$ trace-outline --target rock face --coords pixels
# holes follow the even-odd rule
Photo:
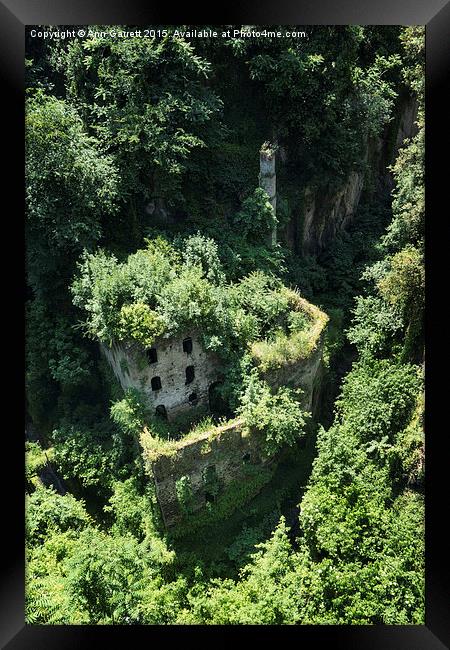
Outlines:
[[[362,172],[352,171],[349,176],[347,181],[341,189],[332,194],[326,193],[319,194],[314,193],[307,187],[304,194],[305,206],[304,210],[303,229],[301,247],[303,254],[309,255],[316,254],[330,241],[334,239],[337,233],[343,230],[351,220],[357,209],[363,188],[364,178]]]
[[[416,97],[408,97],[405,101],[400,115],[395,143],[392,158],[394,160],[405,139],[413,137],[417,133],[416,119],[417,121],[418,105]]]
[[[316,255],[328,245],[339,233],[346,229],[356,213],[362,195],[365,190],[365,172],[353,170],[339,189],[331,191],[324,187],[314,191],[309,186],[304,189],[304,203],[301,218],[297,214],[286,227],[287,244],[291,248],[305,255]],[[379,138],[367,140],[363,162],[371,172],[376,186],[386,193],[392,190],[392,178],[387,168],[395,159],[405,139],[413,136],[416,132],[417,102],[410,96],[402,99],[397,118],[392,125],[387,127],[384,135]]]
[[[149,217],[154,221],[158,223],[170,224],[176,222],[173,216],[167,208],[166,204],[163,198],[159,197],[153,197],[145,206],[145,214]]]
[[[218,379],[220,372],[220,364],[215,354],[207,353],[202,347],[197,332],[192,331],[169,339],[160,337],[149,350],[136,343],[126,343],[115,344],[111,347],[102,344],[102,349],[123,389],[136,388],[143,391],[151,405],[170,420],[182,413],[196,408],[208,406],[210,386]]]

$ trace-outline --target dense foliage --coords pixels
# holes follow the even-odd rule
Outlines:
[[[271,38],[205,39],[174,38],[118,39],[102,35],[44,43],[28,38],[26,135],[27,249],[27,512],[27,622],[36,624],[424,624],[423,398],[424,226],[424,36],[422,27],[314,26],[306,39]],[[205,473],[202,480],[218,501],[201,515],[191,515],[191,484],[185,475],[175,487],[185,514],[185,527],[176,534],[164,533],[152,484],[145,475],[139,436],[147,423],[159,445],[178,433],[154,421],[138,391],[121,391],[96,344],[133,339],[145,349],[159,336],[181,331],[189,324],[202,329],[204,347],[222,355],[227,370],[222,392],[228,407],[257,432],[264,432],[267,457],[283,451],[280,464],[252,474],[221,496],[215,476]],[[316,254],[305,254],[300,246],[305,187],[329,197],[353,171],[365,172],[366,189],[353,220]],[[322,405],[315,423],[299,407],[300,394],[288,386],[272,391],[263,374],[288,360],[304,359],[314,343],[314,312],[298,308],[303,296],[329,313]],[[276,218],[265,193],[257,187],[259,150],[267,140],[278,144]],[[395,149],[399,113],[410,96],[417,102],[416,132]],[[269,247],[266,236],[277,223],[280,243]],[[190,432],[205,430],[213,421],[205,419]],[[384,150],[375,165],[367,151]]]

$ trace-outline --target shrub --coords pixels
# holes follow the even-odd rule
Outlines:
[[[399,311],[381,298],[374,296],[369,296],[365,297],[359,296],[356,302],[356,306],[354,310],[354,316],[351,328],[347,331],[347,336],[350,342],[356,345],[360,354],[367,352],[373,355],[379,355],[387,352],[390,348],[396,336],[402,330],[403,322]]]
[[[399,252],[394,255],[390,261],[390,269],[384,278],[379,281],[378,286],[381,294],[389,303],[398,308],[405,314],[411,318],[417,318],[422,312],[424,305],[425,275],[423,261],[423,257],[420,251],[412,246],[407,246]]]
[[[253,193],[243,201],[242,208],[234,217],[234,224],[241,232],[245,236],[257,241],[262,239],[263,236],[271,231],[277,223],[277,220],[267,192],[261,188],[256,188]]]
[[[185,514],[190,514],[192,511],[193,495],[191,483],[189,476],[184,475],[176,481],[176,493],[178,501],[181,511]]]
[[[255,369],[251,374],[241,400],[240,412],[247,426],[252,430],[264,436],[264,451],[269,456],[273,456],[283,445],[292,445],[305,433],[306,419],[306,414],[301,411],[298,399],[300,391],[282,387],[273,395],[268,384],[260,379]]]
[[[184,246],[182,255],[185,266],[197,266],[201,268],[206,279],[215,284],[219,284],[223,282],[225,277],[218,253],[218,244],[211,238],[206,237],[198,233],[189,237],[184,241]]]
[[[416,402],[416,397],[421,385],[421,380],[416,367],[412,365],[396,363],[389,360],[368,360],[357,363],[344,382],[341,395],[336,404],[340,419],[357,434],[362,441],[368,441],[374,439],[380,441],[384,435],[392,441],[394,435],[406,425]]]
[[[164,324],[160,315],[151,309],[144,303],[139,302],[128,305],[123,305],[120,311],[119,322],[117,329],[118,339],[121,340],[131,338],[139,342],[146,347],[150,347],[156,338],[162,334],[164,330]]]
[[[41,542],[52,532],[64,532],[68,530],[81,530],[92,523],[90,516],[86,513],[84,502],[78,500],[70,494],[61,495],[57,493],[53,487],[38,486],[31,496],[26,495],[26,525],[27,541],[32,544]]]

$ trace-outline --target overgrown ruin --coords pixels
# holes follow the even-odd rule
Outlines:
[[[236,285],[220,286],[215,326],[205,314],[207,332],[197,317],[167,331],[162,324],[156,335],[148,338],[141,326],[142,322],[162,323],[161,317],[144,303],[135,304],[134,326],[141,332],[141,340],[131,334],[112,337],[109,343],[101,340],[101,348],[122,388],[135,390],[141,395],[152,417],[176,426],[197,419],[202,414],[213,413],[217,422],[183,433],[183,426],[165,439],[144,425],[141,442],[146,470],[155,487],[156,496],[165,526],[170,528],[225,494],[232,487],[252,479],[255,483],[252,495],[270,475],[264,468],[275,463],[277,454],[268,454],[264,449],[264,431],[256,431],[241,418],[226,408],[219,423],[214,401],[229,371],[228,355],[235,344],[231,338],[221,352],[205,345],[204,334],[214,337],[224,326],[222,322],[224,303],[236,306]],[[321,310],[309,303],[295,290],[289,289],[280,283],[277,288],[270,288],[271,279],[258,276],[242,280],[249,283],[243,290],[234,324],[225,325],[240,332],[250,315],[261,332],[232,353],[247,354],[260,379],[274,394],[283,387],[301,391],[298,406],[303,412],[314,413],[317,405],[322,373],[323,332],[328,318]],[[275,224],[268,235],[267,246],[276,246],[276,144],[265,142],[260,149],[259,185],[266,193],[275,217]],[[259,300],[261,291],[268,303],[266,316],[252,314],[253,303]],[[149,263],[144,254],[140,263],[144,265]],[[167,268],[167,277],[173,277],[172,269]],[[125,305],[125,313],[131,309]],[[172,259],[175,266],[176,253]]]
[[[155,491],[164,524],[168,528],[173,527],[186,515],[199,511],[238,482],[245,481],[277,460],[264,453],[261,434],[250,429],[241,417],[176,440],[166,441],[155,439],[146,427],[140,437],[146,469],[155,486]],[[211,389],[219,382],[226,368],[219,356],[202,348],[199,332],[194,330],[171,338],[158,338],[149,350],[135,342],[102,347],[123,389],[132,388],[140,390],[157,415],[174,421],[180,414],[193,413],[200,408],[209,409]],[[322,365],[323,334],[327,319],[326,314],[297,295],[296,310],[309,316],[308,344],[304,346],[302,355],[297,358],[287,356],[283,362],[270,360],[273,343],[252,344],[251,353],[262,378],[275,390],[285,385],[302,389],[301,407],[306,411],[314,413],[320,388]],[[189,496],[188,510],[180,501],[179,484],[183,484]]]
[[[136,388],[140,390],[158,414],[171,421],[182,413],[190,412],[199,407],[209,407],[209,388],[220,378],[220,359],[212,353],[208,353],[203,349],[197,331],[187,331],[180,335],[170,338],[158,337],[150,348],[146,349],[137,342],[114,343],[112,347],[101,346],[113,370],[123,389]]]

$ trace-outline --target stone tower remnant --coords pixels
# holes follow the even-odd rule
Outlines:
[[[266,191],[269,196],[269,199],[276,217],[276,179],[275,162],[277,145],[269,142],[264,142],[260,150],[260,166],[259,183],[260,187]],[[275,224],[270,234],[268,243],[272,246],[276,244],[277,229]]]

